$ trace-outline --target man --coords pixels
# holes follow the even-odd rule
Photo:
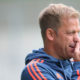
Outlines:
[[[42,36],[44,44],[44,48],[40,48],[39,50],[33,50],[33,52],[26,57],[25,62],[26,65],[23,71],[21,76],[21,80],[80,80],[80,39],[79,34],[80,30],[79,23],[79,12],[73,8],[71,7],[69,7],[63,4],[51,4],[40,13],[39,20],[41,31]],[[73,58],[74,62],[71,62],[70,59]]]

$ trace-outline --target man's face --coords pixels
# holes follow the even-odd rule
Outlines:
[[[59,58],[64,59],[69,59],[73,57],[76,43],[80,41],[79,34],[80,30],[79,25],[79,19],[77,18],[71,18],[67,20],[64,20],[64,24],[58,29],[58,32],[56,36],[55,37],[55,44],[54,42],[56,53],[58,54]]]

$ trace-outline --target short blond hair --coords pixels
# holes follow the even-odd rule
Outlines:
[[[51,28],[56,31],[57,31],[58,27],[60,27],[62,23],[63,22],[61,22],[63,18],[71,18],[72,17],[79,18],[80,14],[79,11],[78,11],[72,7],[64,5],[65,4],[51,4],[43,10],[41,12],[39,16],[39,22],[41,30],[41,33],[44,41],[46,36],[45,37],[45,33],[47,28]]]

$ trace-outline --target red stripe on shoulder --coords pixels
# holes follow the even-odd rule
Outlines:
[[[34,65],[36,69],[41,76],[43,80],[47,80],[46,77],[45,78],[39,69],[37,65],[37,64],[40,60],[41,59],[37,59],[36,63]],[[40,63],[43,63],[45,61],[43,60],[42,59]]]
[[[33,64],[30,65],[31,69],[36,77],[40,80],[42,80],[35,71],[35,70],[32,65]],[[35,60],[34,63],[35,65]]]
[[[27,67],[27,69],[28,71],[33,80],[37,80],[36,79],[31,72],[29,68],[29,64]]]

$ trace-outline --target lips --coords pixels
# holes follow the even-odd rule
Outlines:
[[[74,48],[76,47],[74,46],[76,45],[72,44],[70,45],[69,46],[69,47]]]
[[[74,52],[75,48],[76,45],[74,44],[73,44],[69,45],[69,46],[71,50],[71,52]]]

